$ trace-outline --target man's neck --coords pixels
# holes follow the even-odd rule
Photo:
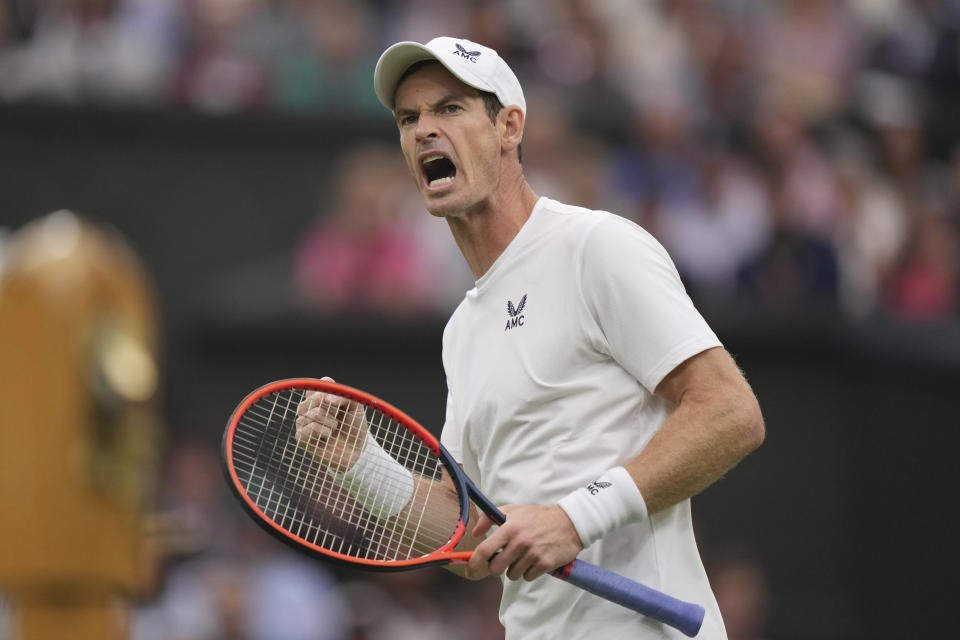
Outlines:
[[[456,216],[447,217],[448,223],[459,248],[472,272],[475,280],[479,280],[489,269],[510,243],[529,218],[538,198],[522,175],[514,188],[501,190],[491,199],[475,209]]]

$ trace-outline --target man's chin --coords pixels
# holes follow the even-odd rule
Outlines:
[[[448,194],[441,196],[435,196],[425,195],[424,200],[425,207],[430,214],[436,217],[444,217],[456,214],[463,209],[459,202]]]

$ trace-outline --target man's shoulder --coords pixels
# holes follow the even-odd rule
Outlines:
[[[541,208],[545,211],[552,215],[564,216],[576,220],[593,220],[615,215],[612,213],[604,210],[592,209],[581,206],[564,203],[547,197],[540,198]]]
[[[646,241],[652,239],[648,231],[634,221],[610,211],[601,209],[590,209],[585,207],[567,204],[547,198],[542,198],[543,226],[552,229],[565,232],[578,239],[581,247],[588,241],[602,245],[612,236],[623,236],[632,237]]]
[[[448,318],[443,331],[444,340],[448,332],[452,331],[454,326],[456,325],[457,319],[465,313],[465,308],[467,305],[467,299],[465,296],[453,311]]]
[[[539,219],[542,234],[548,230],[554,233],[562,234],[582,240],[597,226],[605,226],[612,220],[622,218],[608,211],[568,204],[547,198],[542,198]]]

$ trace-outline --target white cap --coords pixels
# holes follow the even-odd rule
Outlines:
[[[417,62],[425,60],[437,60],[462,82],[479,90],[495,94],[504,106],[516,105],[526,114],[526,105],[522,89],[516,76],[503,59],[492,49],[465,39],[442,36],[433,39],[425,44],[409,41],[397,43],[386,49],[379,59],[374,73],[374,87],[379,100],[392,111],[394,107],[394,96],[401,77],[410,66]]]

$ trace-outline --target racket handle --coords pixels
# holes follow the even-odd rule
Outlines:
[[[596,595],[666,624],[679,630],[689,637],[695,637],[700,629],[705,613],[704,608],[700,605],[683,601],[646,586],[590,563],[578,559],[552,572],[554,576]]]
[[[570,563],[553,571],[552,575],[591,593],[675,628],[691,638],[698,635],[706,610],[700,605],[683,601],[641,584],[620,575],[576,558]],[[476,488],[470,479],[463,475],[469,494],[481,509],[487,513],[496,524],[501,525],[506,521],[506,516]]]

